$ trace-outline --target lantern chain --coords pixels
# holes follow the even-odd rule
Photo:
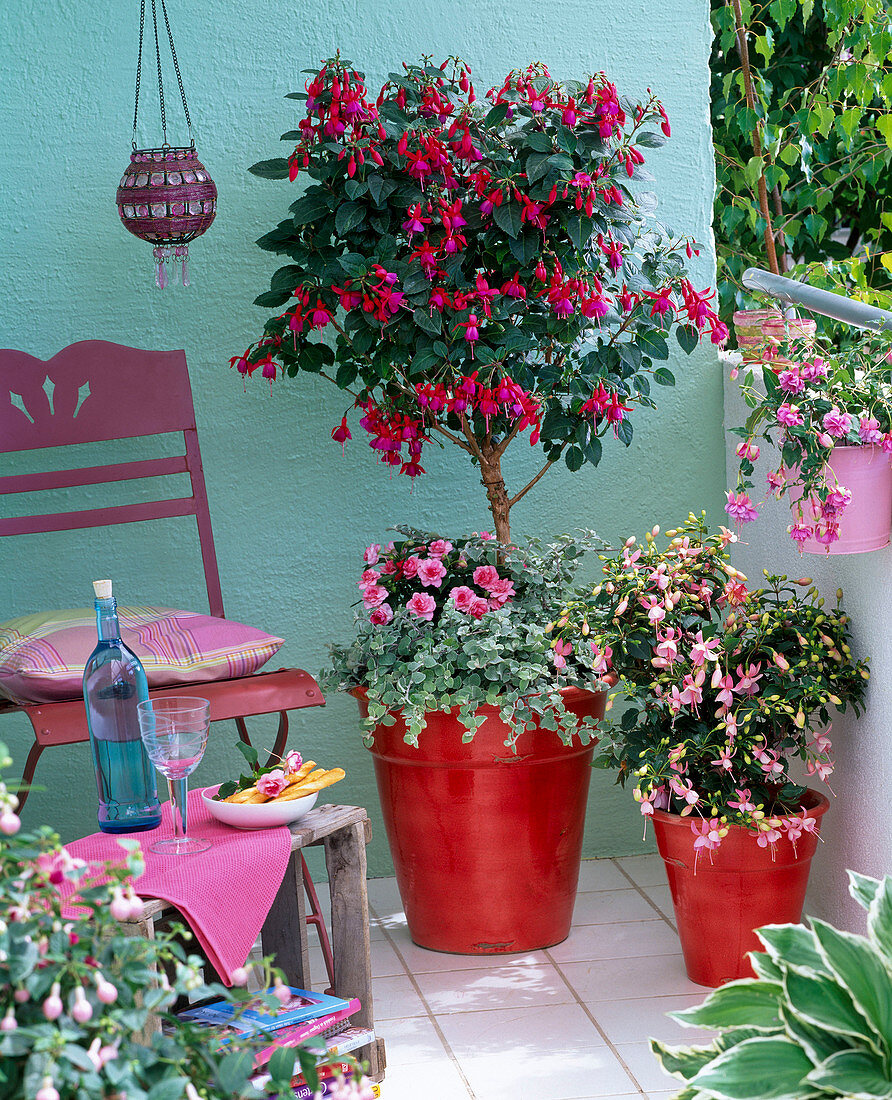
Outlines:
[[[161,0],[161,8],[178,86],[182,101],[191,145],[194,149],[191,119],[167,11],[165,0]],[[166,112],[164,95],[162,67],[158,27],[156,0],[151,0],[161,119],[164,146],[167,146]],[[140,0],[139,48],[136,76],[134,118],[133,123],[133,149],[137,146],[136,136],[138,117],[145,21],[145,0]]]
[[[166,8],[165,0],[161,0],[161,6],[166,29],[178,86],[183,104],[185,117],[190,138],[190,142],[194,145],[194,141],[192,141],[192,133],[191,120],[175,48],[174,42]]]
[[[137,147],[136,136],[140,90],[141,70],[145,15],[145,0],[141,0],[140,7],[139,45],[138,60],[136,72],[135,100],[135,104],[133,124],[133,135],[132,146],[135,151]]]

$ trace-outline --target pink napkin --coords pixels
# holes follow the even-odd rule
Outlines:
[[[244,832],[218,822],[207,810],[198,789],[188,793],[188,834],[213,840],[210,849],[193,855],[156,854],[148,850],[154,841],[174,835],[170,802],[162,806],[162,822],[157,830],[125,835],[140,842],[145,860],[145,873],[132,881],[135,892],[143,897],[167,900],[182,914],[225,984],[232,985],[232,972],[246,962],[283,879],[291,850],[291,834],[284,826]],[[65,845],[70,855],[90,862],[121,861],[122,850],[114,836],[99,832]],[[63,912],[69,919],[78,915],[77,906],[68,906]],[[73,885],[62,889],[64,894],[72,891]]]

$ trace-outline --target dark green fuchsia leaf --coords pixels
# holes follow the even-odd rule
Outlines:
[[[289,175],[289,166],[288,161],[284,158],[274,158],[272,159],[258,162],[251,166],[248,171],[261,178],[270,179],[287,179]]]

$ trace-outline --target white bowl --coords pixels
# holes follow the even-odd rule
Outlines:
[[[291,824],[299,820],[312,809],[317,800],[318,791],[299,799],[254,804],[217,801],[212,796],[218,789],[218,785],[202,789],[201,794],[208,811],[220,822],[241,829],[250,830]]]

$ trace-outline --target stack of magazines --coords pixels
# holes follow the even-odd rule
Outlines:
[[[357,998],[345,999],[289,987],[291,997],[273,1014],[262,1002],[250,1003],[236,1017],[236,1006],[226,1000],[194,1006],[178,1014],[180,1018],[208,1028],[225,1044],[234,1035],[251,1036],[268,1040],[267,1044],[256,1052],[254,1084],[261,1088],[268,1079],[263,1070],[276,1048],[297,1046],[312,1038],[319,1038],[327,1050],[318,1057],[319,1088],[315,1092],[308,1085],[302,1073],[298,1072],[292,1079],[293,1096],[298,1100],[307,1100],[315,1095],[324,1097],[331,1091],[338,1076],[350,1074],[352,1068],[340,1059],[342,1055],[359,1050],[375,1039],[374,1029],[350,1026],[349,1020],[362,1006]],[[372,1086],[375,1096],[379,1095],[378,1086]]]

